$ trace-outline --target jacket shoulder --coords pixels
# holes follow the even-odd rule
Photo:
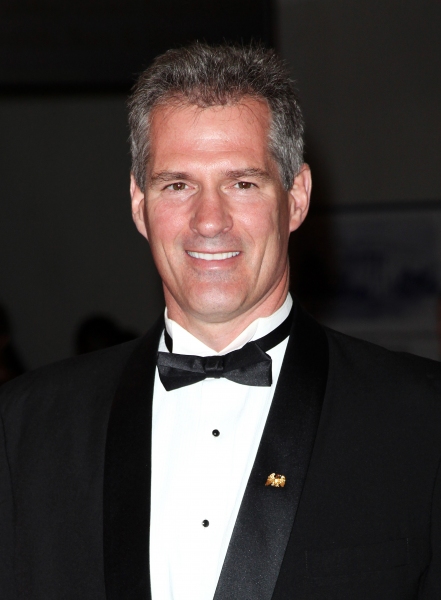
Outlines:
[[[56,399],[66,402],[71,398],[80,402],[84,398],[110,392],[115,388],[127,360],[140,343],[140,338],[129,342],[106,349],[63,360],[31,371],[1,386],[0,391],[0,409],[5,416],[26,404],[52,402]]]
[[[330,329],[325,328],[329,346],[330,356],[330,365],[342,368],[346,375],[356,380],[363,381],[371,386],[376,385],[387,388],[392,387],[396,389],[413,389],[418,388],[433,392],[437,400],[441,400],[441,363],[437,361],[404,352],[391,351],[373,343],[358,339]]]

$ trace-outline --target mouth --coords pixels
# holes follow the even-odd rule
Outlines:
[[[208,261],[219,261],[224,260],[238,256],[240,253],[239,251],[225,252],[213,253],[209,253],[195,252],[187,251],[188,255],[194,258],[203,260]]]

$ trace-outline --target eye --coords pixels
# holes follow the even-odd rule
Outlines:
[[[176,182],[167,186],[166,189],[168,189],[174,191],[181,191],[185,190],[187,186],[185,183],[181,182]]]
[[[242,190],[247,190],[255,186],[253,183],[244,181],[240,181],[235,184],[235,186]]]

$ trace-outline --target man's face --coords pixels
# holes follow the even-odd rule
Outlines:
[[[274,311],[284,300],[288,284],[287,248],[289,233],[299,226],[307,212],[310,186],[309,171],[306,164],[290,192],[283,189],[277,167],[270,155],[267,146],[269,110],[263,102],[247,100],[235,105],[202,109],[194,106],[162,107],[155,111],[151,126],[151,152],[147,173],[146,189],[144,194],[132,180],[132,204],[135,223],[149,241],[155,262],[163,282],[169,316],[184,325],[193,320],[209,323],[222,323],[236,319],[242,315],[264,316]]]

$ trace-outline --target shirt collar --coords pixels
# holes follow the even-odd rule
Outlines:
[[[242,347],[250,341],[258,339],[268,334],[282,323],[288,316],[292,307],[293,301],[289,292],[282,306],[270,316],[256,319],[227,346],[219,352],[216,352],[199,340],[176,322],[167,317],[167,307],[165,310],[165,325],[167,330],[173,341],[173,352],[180,354],[188,354],[202,356],[222,355]]]

